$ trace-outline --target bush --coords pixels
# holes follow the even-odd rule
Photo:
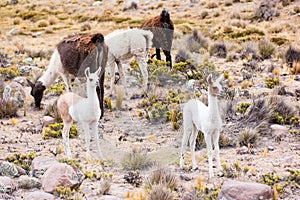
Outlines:
[[[226,58],[227,52],[227,50],[225,44],[221,43],[215,43],[215,45],[214,43],[210,49],[210,55],[217,56],[217,57]]]
[[[149,158],[147,154],[142,152],[142,151],[137,149],[133,149],[132,152],[127,155],[126,154],[122,160],[122,165],[124,169],[129,170],[140,170],[145,169],[153,165],[153,163]]]
[[[273,20],[271,19],[275,16],[279,16],[279,12],[276,9],[276,1],[262,0],[258,8],[255,11],[254,16],[255,16],[254,18],[260,21],[267,20],[265,21]]]
[[[19,108],[18,107],[12,100],[5,101],[7,100],[0,99],[0,119],[5,118],[10,118],[19,116],[17,114]]]
[[[270,42],[266,40],[262,40],[264,41],[259,42],[258,47],[259,53],[263,59],[267,59],[271,58],[272,54],[274,53],[275,49],[274,45]]]
[[[152,189],[149,193],[147,199],[150,200],[172,200],[174,199],[172,193],[168,189],[161,185],[157,185],[152,188]]]
[[[171,170],[164,168],[158,168],[151,173],[146,182],[148,183],[146,183],[151,189],[155,187],[153,186],[161,185],[167,188],[168,189],[172,190],[172,191],[176,189],[178,185],[176,175],[169,171]]]
[[[44,132],[42,136],[43,139],[55,138],[61,138],[62,136],[62,130],[64,125],[62,121],[61,123],[58,123],[50,124],[48,127],[44,128],[43,132]],[[74,138],[78,136],[78,132],[77,127],[73,124],[72,124],[70,129],[69,136],[70,138]]]
[[[198,53],[200,48],[208,49],[208,40],[203,36],[195,29],[194,30],[192,35],[188,37],[187,41],[187,45],[188,49],[190,52],[194,52]]]

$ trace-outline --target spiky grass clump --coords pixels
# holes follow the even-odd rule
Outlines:
[[[61,138],[62,136],[62,130],[64,125],[62,121],[61,123],[58,123],[50,124],[48,127],[44,128],[43,132],[44,132],[42,136],[43,139],[56,138]],[[70,130],[69,136],[70,138],[74,138],[78,136],[78,130],[76,125],[72,124]]]
[[[189,51],[192,52],[199,53],[199,51],[201,48],[208,49],[209,44],[207,39],[203,36],[195,29],[194,28],[192,35],[188,37],[187,42],[187,46]]]
[[[245,146],[248,147],[250,143],[251,146],[256,146],[258,138],[258,133],[253,129],[248,129],[248,128],[239,136],[238,141],[241,146]]]
[[[275,50],[274,44],[266,40],[261,40],[263,41],[259,42],[258,47],[259,53],[263,59],[267,59],[271,58],[271,57],[273,54]]]
[[[279,15],[279,13],[276,8],[276,2],[266,0],[262,0],[264,1],[261,1],[259,6],[258,7],[254,12],[254,18],[260,21],[264,20],[268,21],[272,19],[274,17]]]
[[[146,185],[150,187],[148,188],[154,188],[154,186],[159,185],[161,185],[172,191],[176,189],[178,187],[178,183],[176,175],[169,170],[170,169],[160,167],[152,172],[146,181]]]
[[[174,198],[170,190],[169,190],[162,185],[155,185],[151,190],[148,195],[147,199],[150,200],[173,200]]]
[[[285,58],[284,56],[286,62],[289,66],[290,67],[292,68],[293,67],[293,63],[296,62],[300,62],[300,51],[297,49],[291,46],[290,45],[285,54]]]
[[[122,160],[122,165],[125,170],[142,170],[147,168],[153,165],[153,163],[150,159],[146,153],[142,152],[142,150],[138,149],[133,149],[129,154],[125,155],[123,159]]]
[[[226,58],[227,54],[227,51],[226,47],[224,43],[216,43],[212,45],[210,49],[210,55],[217,56],[217,57]]]
[[[19,109],[18,105],[16,104],[11,100],[7,100],[7,101],[3,99],[0,99],[0,119],[7,118],[17,117],[18,115],[17,113]]]

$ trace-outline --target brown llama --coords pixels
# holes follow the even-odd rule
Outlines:
[[[28,82],[32,88],[31,94],[34,98],[36,107],[40,108],[41,102],[43,95],[44,90],[49,86],[59,77],[60,75],[65,83],[66,89],[69,92],[71,88],[71,77],[84,77],[84,71],[87,67],[91,67],[91,73],[95,72],[101,66],[101,72],[99,75],[99,84],[96,89],[100,107],[101,111],[101,118],[103,115],[104,81],[105,67],[107,62],[108,48],[104,41],[104,36],[100,33],[96,33],[94,34],[80,34],[69,36],[63,39],[57,46],[50,60],[49,66],[43,75],[34,83],[28,81]],[[97,67],[95,63],[100,63]]]
[[[149,20],[145,22],[141,25],[141,28],[144,29],[152,31],[153,35],[154,35],[153,40],[153,47],[157,48],[156,49],[156,53],[151,57],[157,56],[155,57],[159,60],[161,60],[160,49],[161,47],[166,57],[166,61],[169,62],[170,67],[172,68],[172,60],[170,50],[171,52],[172,43],[173,39],[174,27],[172,20],[170,18],[170,14],[165,10],[163,10],[159,16],[156,16]]]

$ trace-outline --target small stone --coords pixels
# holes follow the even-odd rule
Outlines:
[[[274,149],[274,147],[273,146],[269,146],[266,148],[270,151],[273,151]]]
[[[91,5],[94,6],[98,6],[102,5],[102,2],[100,1],[96,1]]]
[[[6,34],[11,35],[15,35],[17,32],[18,31],[14,28],[12,29]]]
[[[48,193],[41,191],[36,191],[28,193],[27,194],[24,199],[25,200],[42,200],[40,199],[47,200],[51,200],[55,199],[55,196],[49,193]]]
[[[27,64],[29,64],[33,62],[33,59],[30,57],[28,57],[24,59],[23,62]]]
[[[55,119],[53,117],[49,116],[44,116],[42,119],[42,123],[43,127],[47,126],[54,123],[55,121]]]

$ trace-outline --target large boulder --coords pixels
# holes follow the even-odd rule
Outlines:
[[[81,184],[83,180],[84,176],[83,175],[75,166],[71,166],[64,163],[56,163],[51,166],[45,173],[42,177],[42,187],[45,192],[53,193],[54,192],[56,187],[62,186],[64,187],[68,187],[72,189],[74,188],[78,188]]]
[[[42,200],[40,199],[45,200],[54,200],[55,198],[55,196],[49,193],[48,193],[41,191],[36,191],[28,193],[25,197],[24,200]]]
[[[17,181],[18,185],[18,188],[29,189],[35,188],[39,188],[41,187],[41,183],[38,179],[34,177],[30,177],[26,175],[23,175],[19,177]]]
[[[39,157],[35,157],[32,161],[31,168],[31,174],[36,177],[39,178],[43,177],[42,176],[50,166],[51,166],[58,163],[58,162],[54,157],[50,157],[44,156],[46,157],[41,156],[37,156]]]
[[[6,193],[10,194],[16,190],[17,189],[17,185],[15,181],[12,179],[8,177],[2,176],[0,176],[0,193]]]
[[[221,200],[233,200],[237,199],[242,200],[271,200],[273,199],[273,195],[271,187],[263,184],[250,182],[230,181],[226,181],[223,185],[219,194],[218,199]]]

